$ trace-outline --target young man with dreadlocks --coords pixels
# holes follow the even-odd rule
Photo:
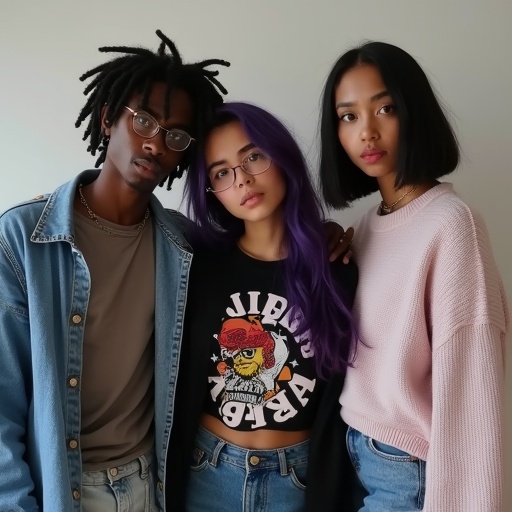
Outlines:
[[[154,188],[168,179],[169,184],[187,168],[194,139],[200,140],[209,114],[222,103],[224,89],[209,66],[230,64],[217,59],[185,65],[172,41],[157,30],[161,43],[157,52],[141,48],[103,47],[100,51],[122,54],[82,75],[81,80],[92,78],[84,93],[89,97],[76,122],[77,128],[89,117],[84,137],[102,169],[83,172],[51,194],[14,207],[0,216],[0,511],[84,512],[153,511],[165,509],[163,494],[166,448],[173,418],[174,391],[179,356],[191,249],[183,235],[187,220],[179,213],[165,210],[153,194]]]

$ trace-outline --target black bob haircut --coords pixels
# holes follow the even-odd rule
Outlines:
[[[204,135],[204,130],[215,111],[224,102],[221,94],[227,94],[226,90],[216,78],[218,71],[206,69],[210,65],[230,66],[229,62],[217,59],[210,59],[195,63],[184,63],[174,43],[159,30],[155,31],[161,42],[156,52],[145,48],[120,46],[100,47],[99,52],[124,54],[86,72],[79,78],[82,82],[94,76],[83,92],[89,96],[74,125],[78,128],[88,116],[89,120],[82,140],[90,139],[87,151],[94,156],[97,150],[100,153],[95,165],[100,166],[105,160],[109,139],[102,133],[101,122],[102,108],[107,105],[106,124],[110,126],[115,124],[123,111],[124,106],[134,94],[142,94],[142,108],[146,107],[152,86],[156,83],[164,83],[167,87],[167,101],[171,90],[180,89],[190,95],[194,113],[192,135],[200,143]],[[192,161],[193,143],[184,153],[181,163],[160,185],[168,182],[166,189],[170,190],[173,180],[181,177]],[[164,104],[164,114],[169,116],[169,103]]]
[[[459,145],[455,134],[425,73],[413,57],[403,50],[391,44],[371,41],[348,51],[337,60],[327,78],[322,99],[320,126],[321,139],[320,156],[320,178],[322,193],[326,203],[333,208],[345,208],[353,201],[368,195],[378,190],[377,178],[369,177],[352,162],[339,142],[338,133],[339,121],[335,111],[335,91],[346,71],[361,64],[370,64],[377,68],[388,91],[394,101],[399,121],[399,136],[397,162],[396,188],[424,183],[451,173],[458,165],[460,158]]]

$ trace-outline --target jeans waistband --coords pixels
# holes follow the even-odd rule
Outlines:
[[[210,455],[209,463],[216,467],[219,460],[223,460],[237,466],[243,467],[249,472],[263,469],[267,470],[272,469],[278,469],[282,475],[287,475],[290,467],[307,461],[309,450],[309,440],[293,445],[281,448],[265,450],[255,449],[247,449],[228,442],[218,437],[203,427],[199,427],[198,433],[196,437],[196,449],[202,450]]]
[[[146,478],[150,466],[153,462],[155,457],[152,449],[146,453],[127,463],[117,466],[108,467],[107,469],[103,470],[84,471],[82,475],[82,481],[83,485],[99,485],[114,482],[140,471],[141,478]]]

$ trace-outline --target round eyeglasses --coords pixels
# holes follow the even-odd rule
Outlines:
[[[250,175],[256,175],[261,174],[268,170],[272,162],[270,158],[258,150],[256,150],[242,160],[241,164],[234,167],[225,167],[212,169],[209,174],[211,186],[206,189],[207,192],[219,193],[228,189],[236,182],[236,169],[240,168],[246,173]]]
[[[167,129],[158,124],[155,118],[146,112],[144,111],[136,111],[127,106],[124,107],[132,114],[132,122],[133,130],[139,135],[146,138],[152,138],[158,134],[160,130],[166,131],[165,141],[168,148],[175,151],[182,151],[186,150],[194,139],[185,131],[177,128]]]

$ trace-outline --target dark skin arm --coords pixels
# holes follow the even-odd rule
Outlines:
[[[351,242],[354,234],[354,230],[351,226],[345,231],[340,225],[333,221],[328,221],[324,222],[324,226],[327,244],[330,253],[329,257],[329,261],[334,261],[341,256],[344,258],[342,260],[345,265],[350,261],[352,255],[351,246]]]

